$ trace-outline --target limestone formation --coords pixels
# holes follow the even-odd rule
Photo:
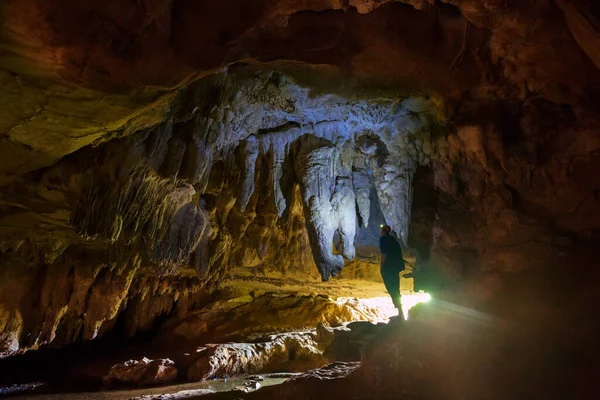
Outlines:
[[[42,174],[43,186],[30,186],[39,208],[27,212],[52,229],[52,238],[38,225],[41,236],[31,236],[26,228],[14,225],[4,243],[9,255],[4,258],[4,274],[17,273],[18,258],[38,251],[44,262],[31,261],[32,267],[46,269],[54,265],[62,271],[76,270],[74,254],[97,254],[85,275],[72,281],[62,275],[42,275],[44,279],[67,280],[67,286],[88,302],[77,301],[67,292],[60,293],[50,309],[41,309],[23,317],[23,325],[19,325],[15,307],[24,291],[7,298],[5,309],[12,314],[1,342],[2,353],[8,355],[54,341],[57,335],[63,344],[102,336],[123,313],[133,319],[125,323],[130,333],[148,328],[154,315],[174,311],[173,304],[185,311],[190,303],[178,301],[181,296],[188,298],[208,294],[224,275],[253,250],[260,266],[272,263],[280,271],[295,260],[290,253],[311,257],[302,243],[309,243],[317,270],[324,281],[340,273],[345,260],[354,260],[358,209],[363,221],[369,221],[370,189],[375,186],[386,220],[403,235],[409,218],[410,169],[387,185],[382,171],[392,168],[391,157],[370,168],[368,162],[382,158],[361,145],[369,135],[382,138],[379,151],[402,154],[410,167],[418,163],[413,142],[429,122],[435,123],[435,108],[425,96],[411,101],[422,106],[407,125],[397,123],[411,108],[392,99],[345,98],[341,96],[313,96],[309,89],[278,73],[253,70],[254,76],[243,70],[206,79],[186,89],[197,102],[185,105],[192,111],[155,128],[69,156]],[[176,287],[162,288],[165,276],[184,277]],[[220,94],[214,108],[204,106],[205,96],[216,91]],[[19,279],[25,285],[36,277],[24,275],[19,278],[8,277],[3,282]],[[149,297],[148,293],[172,293],[171,300]],[[8,195],[19,201],[19,184],[13,185]],[[16,336],[28,334],[32,343],[20,344]],[[139,315],[139,308],[149,307],[151,314]],[[331,253],[334,240],[340,255]],[[52,209],[40,205],[52,199]],[[150,280],[160,287],[144,287]],[[391,190],[403,193],[398,197]]]

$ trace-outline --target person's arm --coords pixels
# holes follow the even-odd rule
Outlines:
[[[383,266],[384,263],[386,258],[386,254],[385,253],[381,253],[380,262],[380,267]]]

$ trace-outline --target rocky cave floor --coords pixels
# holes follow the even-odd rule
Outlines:
[[[343,376],[358,366],[366,345],[378,328],[397,314],[381,282],[353,279],[341,279],[323,282],[271,277],[258,277],[239,268],[214,296],[210,304],[178,321],[162,321],[151,331],[127,341],[114,336],[64,349],[47,349],[3,360],[1,365],[0,393],[7,396],[25,398],[120,399],[141,398],[187,398],[191,396],[233,391],[238,393],[281,383],[312,368],[320,368],[331,362],[337,363],[334,375]],[[125,368],[126,373],[114,373],[108,378],[111,367],[129,360],[141,360],[145,357],[150,360],[172,360],[176,370],[163,369],[134,373],[132,368]],[[405,294],[412,290],[412,279],[403,279]],[[203,358],[212,366],[200,365]]]

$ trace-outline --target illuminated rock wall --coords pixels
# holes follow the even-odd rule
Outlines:
[[[280,73],[244,69],[211,77],[190,86],[168,121],[130,136],[76,153],[27,181],[28,199],[22,197],[23,182],[13,185],[11,195],[15,203],[32,204],[33,209],[22,212],[38,222],[31,227],[14,225],[2,242],[6,251],[2,261],[2,282],[10,282],[0,302],[7,317],[3,326],[2,355],[50,343],[62,344],[97,338],[116,326],[129,335],[150,328],[155,315],[189,312],[227,276],[232,267],[240,267],[264,274],[326,280],[340,272],[345,263],[355,259],[355,232],[368,224],[373,194],[375,211],[405,240],[410,217],[410,179],[418,164],[429,162],[420,149],[429,139],[429,126],[435,123],[436,106],[425,98],[347,98],[340,95],[317,95]],[[33,298],[34,303],[26,311],[21,304]]]

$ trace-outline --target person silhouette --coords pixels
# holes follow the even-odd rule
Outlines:
[[[395,237],[391,235],[391,226],[382,224],[380,234],[380,249],[381,253],[380,266],[380,270],[386,289],[391,297],[395,308],[401,310],[400,275],[401,272],[405,269],[405,265],[401,247]]]

